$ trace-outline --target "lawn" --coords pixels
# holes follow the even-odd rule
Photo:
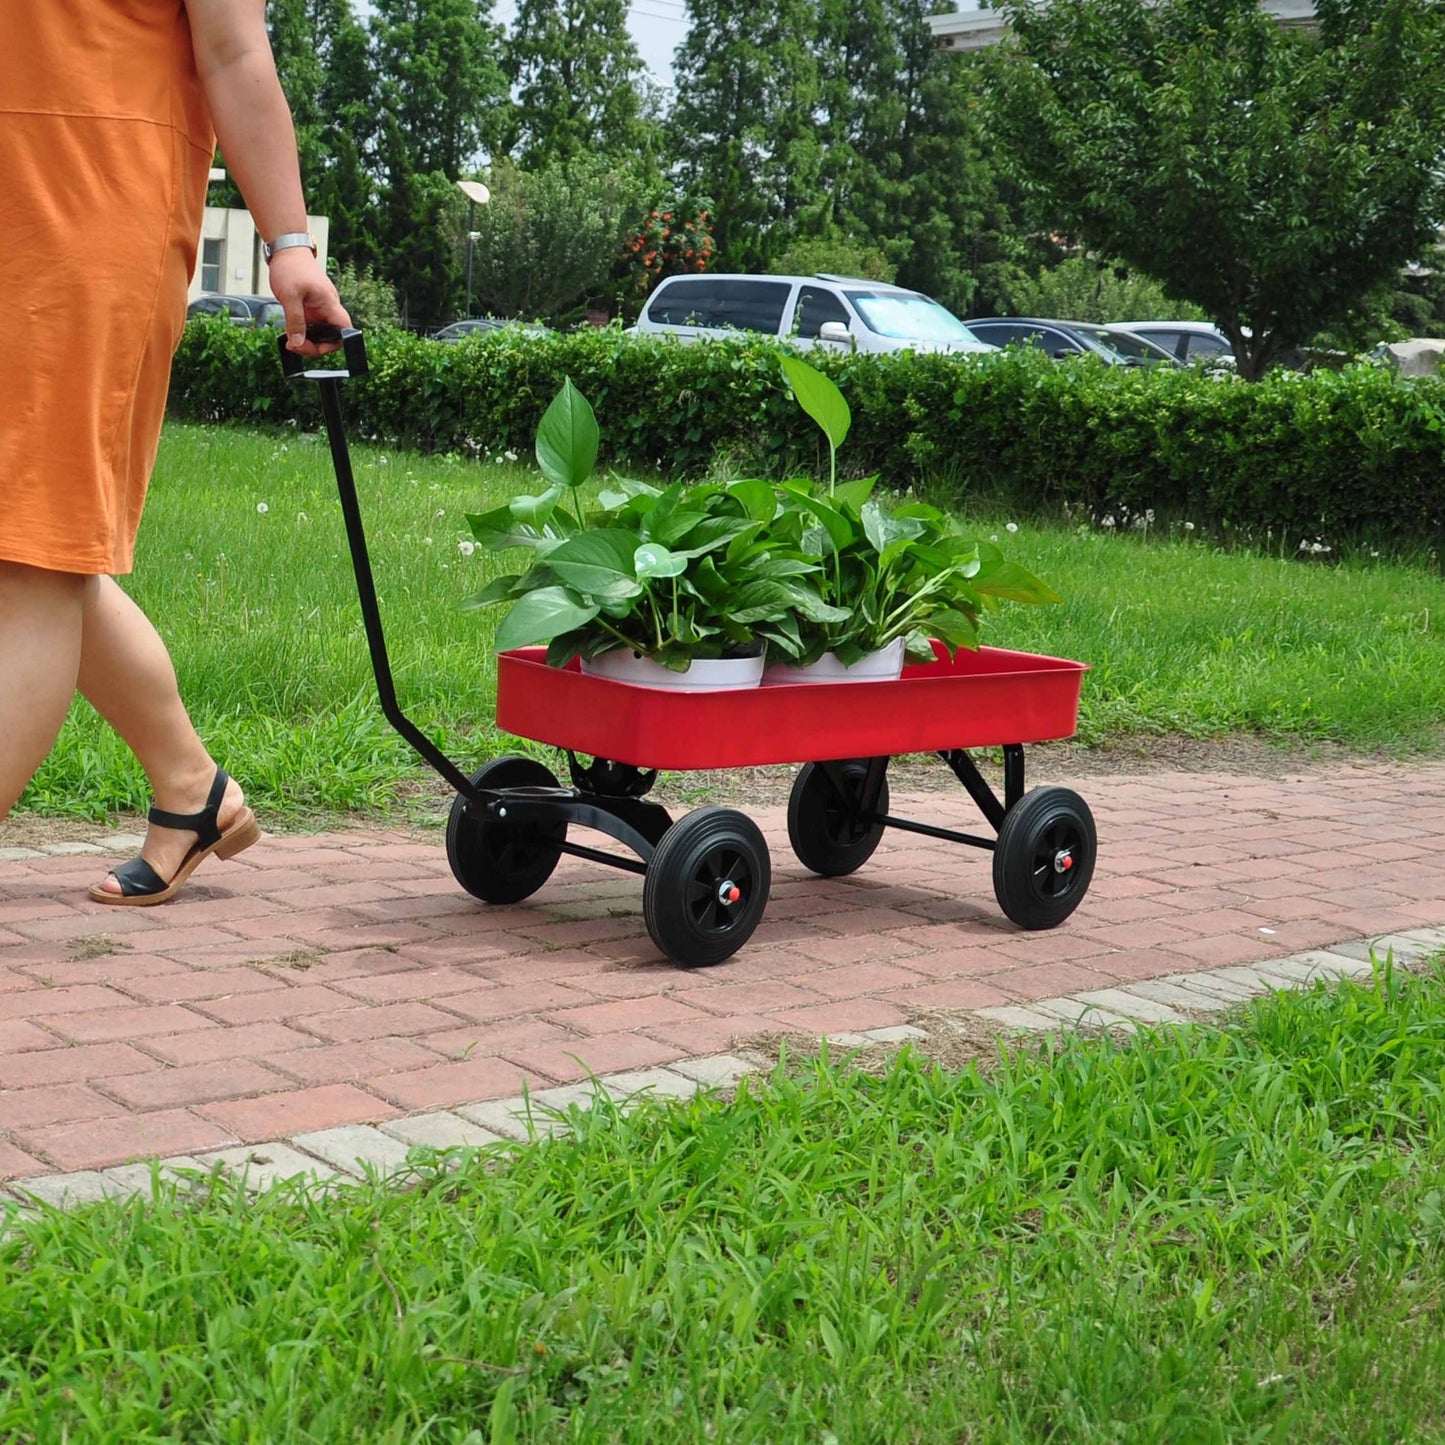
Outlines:
[[[989,641],[1086,659],[1095,667],[1085,687],[1079,732],[1091,744],[1146,734],[1216,735],[1246,731],[1288,743],[1329,739],[1361,751],[1438,752],[1445,709],[1445,644],[1439,571],[1371,558],[1310,562],[1214,547],[1199,531],[1158,538],[1039,523],[981,514],[967,520],[1049,581],[1066,598],[1061,608],[1009,608],[989,621]],[[327,450],[316,438],[172,425],[166,431],[131,587],[169,640],[192,712],[215,750],[269,815],[385,807],[421,771],[377,711]],[[535,485],[526,461],[496,464],[357,449],[357,468],[402,704],[467,764],[506,748],[491,723],[495,676],[490,644],[495,617],[463,613],[460,602],[499,569],[496,556],[465,553],[465,516]],[[78,705],[57,748],[22,803],[30,809],[97,816],[146,804],[145,784],[131,758],[85,706]]]
[[[988,1441],[1421,1441],[1445,1435],[1445,1141],[1439,1129],[1445,1073],[1445,971],[1414,979],[1382,967],[1372,983],[1266,998],[1226,1025],[1018,1046],[994,1066],[949,1074],[906,1052],[879,1078],[825,1057],[794,1062],[737,1099],[574,1112],[575,1136],[469,1157],[456,1175],[424,1161],[413,1193],[366,1185],[312,1200],[285,1186],[252,1203],[225,1189],[183,1208],[170,1196],[40,1217],[0,1244],[0,1438],[20,1442],[533,1441],[846,1445]]]

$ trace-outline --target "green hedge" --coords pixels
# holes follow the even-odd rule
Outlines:
[[[1060,364],[1029,353],[974,359],[905,354],[823,359],[853,405],[854,427],[841,459],[851,475],[878,472],[899,488],[925,479],[959,497],[973,490],[1123,520],[1147,512],[1286,539],[1359,540],[1438,546],[1445,523],[1445,382],[1402,382],[1388,371],[1367,367],[1303,376],[1278,374],[1255,386],[1197,371],[1119,371],[1085,362]],[[689,346],[603,331],[537,338],[497,332],[449,346],[392,330],[370,337],[371,377],[348,388],[347,408],[358,435],[391,444],[474,454],[529,451],[537,419],[568,374],[595,405],[611,465],[679,476],[699,476],[720,465],[774,472],[818,465],[819,434],[785,392],[774,343],[752,340]],[[172,381],[171,413],[185,420],[320,424],[313,389],[283,382],[271,334],[194,321],[186,329]]]

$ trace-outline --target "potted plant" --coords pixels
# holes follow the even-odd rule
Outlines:
[[[802,627],[844,622],[848,613],[821,596],[823,561],[787,544],[788,529],[774,530],[782,509],[771,484],[752,481],[664,488],[623,480],[602,487],[586,515],[579,491],[594,473],[600,437],[592,408],[568,379],[544,416],[537,432],[536,455],[548,487],[540,495],[515,497],[505,506],[467,518],[477,542],[493,550],[525,549],[533,555],[525,571],[496,578],[466,605],[512,604],[496,632],[499,651],[546,643],[548,663],[562,667],[579,657],[584,668],[618,680],[667,687],[706,688],[758,685],[765,656],[803,657]]]
[[[808,480],[788,482],[782,487],[783,513],[773,527],[780,540],[820,566],[819,594],[840,615],[800,619],[797,651],[774,660],[763,681],[790,684],[899,677],[905,660],[933,661],[935,639],[951,651],[977,647],[979,618],[1001,600],[1042,603],[1061,600],[1045,584],[990,543],[968,539],[942,510],[917,501],[890,505],[873,498],[877,478],[837,483],[837,453],[851,426],[851,411],[834,382],[798,358],[784,357],[782,363],[796,400],[823,430],[830,447],[830,475],[826,490]]]

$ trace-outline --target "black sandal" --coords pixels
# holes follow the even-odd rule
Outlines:
[[[122,891],[117,894],[95,884],[89,891],[90,899],[104,904],[120,906],[152,906],[169,901],[184,885],[195,868],[209,855],[229,859],[259,840],[261,832],[251,808],[244,806],[225,831],[218,827],[218,814],[229,780],[227,773],[219,767],[206,804],[199,813],[188,815],[175,814],[152,806],[148,813],[148,822],[161,827],[196,832],[199,838],[168,882],[141,856],[111,871]]]

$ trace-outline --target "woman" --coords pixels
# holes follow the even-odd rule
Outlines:
[[[151,782],[155,804],[142,854],[90,890],[99,903],[146,904],[169,900],[207,855],[232,856],[260,836],[241,790],[212,760],[185,712],[167,651],[151,624],[112,579],[131,568],[135,534],[159,439],[171,360],[182,327],[216,138],[271,253],[270,286],[285,308],[289,348],[311,356],[322,350],[305,338],[308,323],[350,324],[309,243],[293,128],[266,37],[264,0],[35,0],[7,7],[5,43],[0,49],[0,293],[7,297],[7,325],[0,351],[0,820],[6,815],[55,741],[77,686],[134,751]]]

